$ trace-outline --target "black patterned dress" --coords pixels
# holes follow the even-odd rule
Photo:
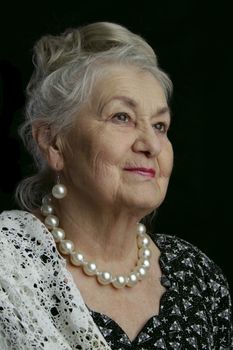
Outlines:
[[[161,251],[160,262],[162,274],[161,283],[167,290],[161,299],[159,315],[150,318],[132,342],[118,324],[107,316],[90,310],[92,316],[111,348],[115,350],[127,350],[131,349],[146,350],[158,349],[177,350],[214,350],[233,349],[231,307],[231,303],[229,290],[227,282],[219,267],[214,264],[209,258],[198,249],[192,245],[179,238],[162,234],[157,234],[152,238]]]

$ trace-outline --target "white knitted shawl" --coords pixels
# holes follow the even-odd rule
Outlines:
[[[66,267],[66,261],[58,252],[52,236],[43,223],[33,215],[25,211],[17,210],[3,212],[0,216],[0,350],[6,350],[10,349],[23,350],[35,349],[40,350],[69,350],[74,349],[95,350],[111,350],[91,316],[79,291]]]

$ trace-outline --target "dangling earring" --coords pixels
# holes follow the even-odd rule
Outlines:
[[[67,189],[66,186],[60,183],[60,176],[58,172],[57,177],[57,184],[53,186],[52,190],[52,194],[55,198],[60,199],[64,198],[65,197],[67,193]]]

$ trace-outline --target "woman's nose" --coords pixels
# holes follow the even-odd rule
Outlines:
[[[161,142],[159,137],[154,130],[153,130],[150,126],[151,130],[145,129],[147,130],[142,130],[138,132],[136,139],[133,145],[133,151],[138,153],[139,152],[144,153],[148,158],[156,156],[160,153],[161,149]]]

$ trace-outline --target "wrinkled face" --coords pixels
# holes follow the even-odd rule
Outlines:
[[[132,66],[123,66],[113,65],[108,68],[108,73],[98,81],[94,87],[91,101],[81,111],[77,117],[77,122],[68,140],[73,152],[73,157],[65,155],[64,176],[70,191],[76,195],[77,199],[90,201],[94,204],[110,206],[114,209],[140,211],[145,215],[160,205],[165,196],[173,163],[173,153],[171,144],[167,136],[167,132],[170,122],[170,115],[163,89],[151,73],[142,71]]]

